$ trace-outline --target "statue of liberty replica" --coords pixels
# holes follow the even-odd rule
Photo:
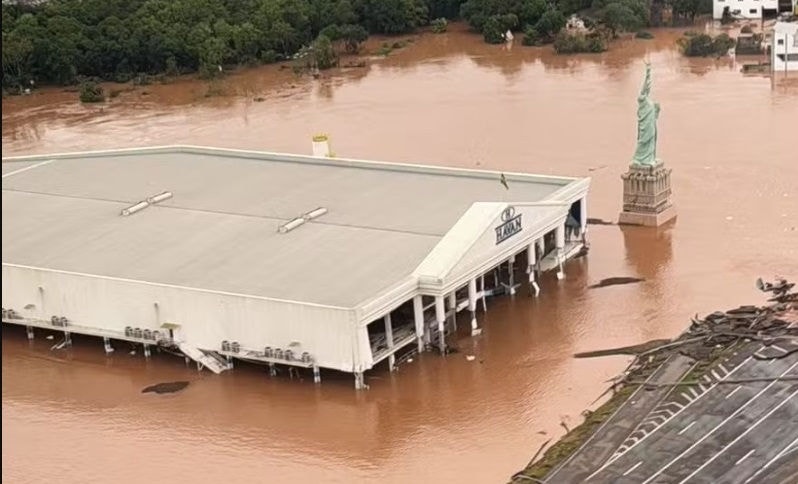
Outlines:
[[[623,210],[619,217],[619,224],[651,226],[659,226],[676,217],[670,200],[671,190],[671,170],[665,168],[663,162],[657,158],[658,129],[657,124],[660,112],[660,105],[651,99],[652,80],[651,67],[647,62],[643,84],[637,99],[638,103],[637,114],[637,145],[628,171],[622,175],[624,185]]]

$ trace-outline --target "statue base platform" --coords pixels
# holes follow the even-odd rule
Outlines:
[[[672,206],[661,212],[656,214],[629,212],[622,211],[619,215],[618,225],[632,225],[652,227],[658,227],[668,222],[676,217],[676,210]]]
[[[661,160],[652,165],[641,165],[633,163],[629,166],[629,170],[621,176],[624,182],[623,209],[619,216],[618,224],[657,227],[675,218],[676,212],[671,203],[671,170],[665,167]]]

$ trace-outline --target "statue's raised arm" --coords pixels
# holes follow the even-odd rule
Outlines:
[[[650,63],[646,62],[646,67],[644,81],[640,93],[640,97],[649,97],[652,85],[651,72],[651,67]]]

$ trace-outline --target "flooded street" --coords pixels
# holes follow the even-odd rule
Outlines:
[[[119,342],[114,356],[105,357],[101,341],[80,338],[69,352],[50,352],[52,342],[39,337],[30,346],[22,329],[2,327],[2,478],[17,483],[182,482],[504,482],[525,464],[543,442],[562,435],[561,420],[572,428],[628,360],[624,356],[575,361],[572,353],[676,336],[694,315],[765,300],[753,285],[756,277],[798,276],[798,82],[740,74],[740,60],[686,59],[674,48],[680,30],[654,30],[655,40],[621,40],[602,55],[555,56],[549,48],[491,46],[464,32],[423,36],[384,59],[372,58],[368,68],[352,68],[315,80],[272,65],[230,75],[216,86],[224,95],[205,97],[209,83],[189,79],[138,87],[120,94],[104,106],[79,105],[76,93],[53,90],[3,101],[3,156],[180,143],[310,154],[312,134],[329,133],[334,153],[343,157],[592,177],[588,216],[615,221],[621,208],[622,179],[635,147],[637,99],[646,59],[653,65],[653,98],[661,104],[658,154],[673,171],[673,200],[679,215],[674,225],[660,230],[599,225],[589,227],[590,255],[568,263],[563,282],[548,274],[536,300],[522,293],[489,301],[480,338],[459,334],[460,353],[442,357],[427,352],[392,374],[380,370],[367,375],[370,391],[355,393],[350,376],[324,375],[324,384],[270,377],[258,367],[241,367],[218,376],[186,367],[180,358],[160,354],[148,361]],[[140,393],[147,385],[177,380],[192,381],[184,391],[173,394]],[[586,286],[615,275],[644,278],[642,283],[592,289]]]

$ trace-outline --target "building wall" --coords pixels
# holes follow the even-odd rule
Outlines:
[[[793,71],[798,71],[798,36],[794,35],[776,33],[773,40],[772,59],[771,59],[774,72]]]
[[[762,17],[762,13],[763,3],[767,3],[764,8],[776,8],[774,7],[768,7],[769,3],[761,0],[713,0],[713,18],[718,19],[722,18],[724,8],[728,6],[732,15],[739,18],[754,19],[758,19]]]
[[[77,325],[120,331],[129,326],[159,330],[163,322],[180,324],[179,338],[202,349],[218,350],[222,340],[237,341],[246,349],[261,350],[266,346],[285,348],[294,341],[300,342],[299,352],[308,351],[320,366],[349,372],[371,367],[371,354],[364,328],[357,328],[353,311],[343,309],[309,305],[163,285],[31,268],[2,264],[2,307],[13,309],[23,316],[49,320],[52,315],[64,316]],[[29,304],[36,305],[33,309],[23,310]]]

